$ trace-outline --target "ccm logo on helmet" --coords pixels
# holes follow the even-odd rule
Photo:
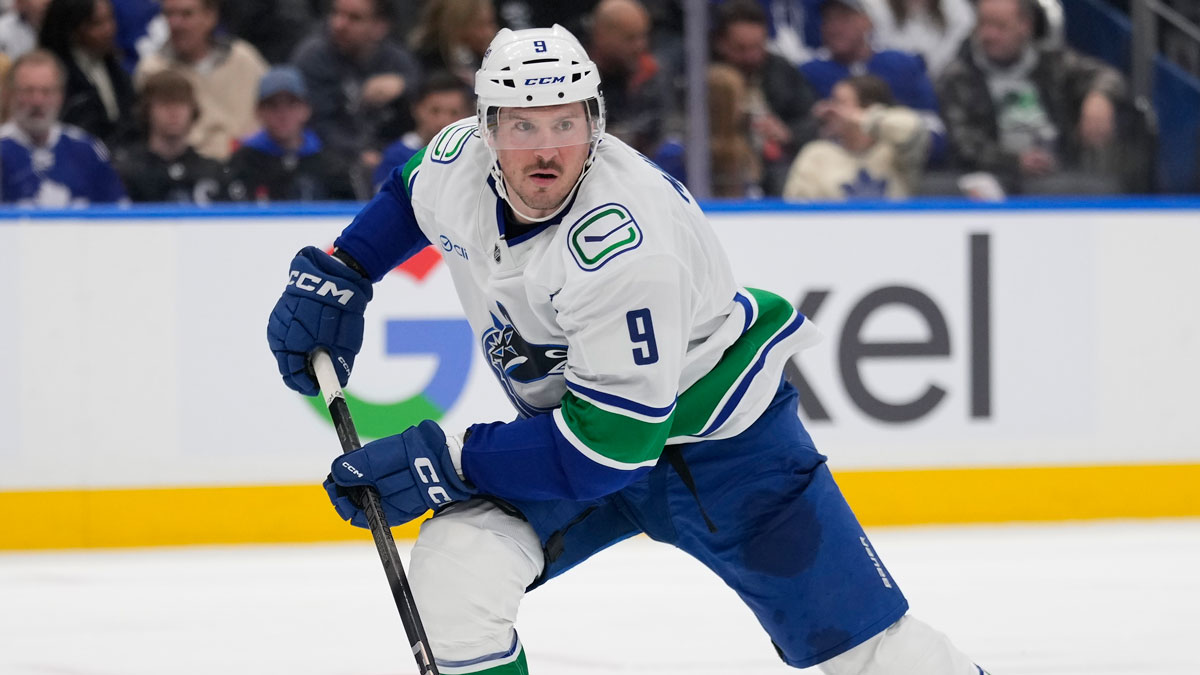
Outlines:
[[[298,288],[305,291],[314,292],[319,296],[331,295],[336,298],[339,304],[346,305],[353,296],[355,292],[349,289],[340,289],[330,281],[325,280],[312,274],[295,271],[291,271],[288,285],[294,285]]]
[[[539,78],[529,78],[525,80],[525,86],[542,85],[546,84],[565,83],[565,76],[546,76]]]

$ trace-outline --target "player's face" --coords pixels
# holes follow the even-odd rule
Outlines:
[[[57,119],[63,100],[63,83],[60,79],[58,70],[50,63],[33,62],[22,65],[14,75],[12,97],[12,116],[18,127],[32,136],[40,137],[46,135]]]
[[[547,216],[562,203],[575,185],[587,160],[591,138],[591,126],[584,103],[576,103],[536,108],[506,108],[499,111],[493,142],[510,196],[514,196],[528,208],[521,210],[535,217]]]

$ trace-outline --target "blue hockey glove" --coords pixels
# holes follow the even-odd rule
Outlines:
[[[380,494],[389,526],[397,526],[419,517],[430,509],[437,509],[449,503],[468,499],[475,491],[460,479],[452,463],[445,434],[435,422],[427,420],[400,434],[373,441],[359,449],[343,455],[333,461],[331,475],[324,481],[324,486],[339,515],[359,527],[368,528],[365,514],[348,489],[357,486],[374,486]]]
[[[370,281],[340,261],[315,247],[305,247],[292,260],[288,284],[271,313],[267,329],[268,341],[285,384],[300,393],[311,396],[319,393],[319,388],[308,370],[308,355],[318,347],[327,349],[336,367],[340,384],[345,386],[363,338],[364,310],[373,293]]]

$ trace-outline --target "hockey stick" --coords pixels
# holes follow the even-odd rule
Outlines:
[[[362,505],[396,604],[421,675],[439,675],[415,602],[382,507],[380,496],[374,488],[364,487],[359,489],[358,497]],[[359,449],[361,445],[329,354],[323,349],[317,349],[310,357],[311,364],[332,419],[344,454]]]

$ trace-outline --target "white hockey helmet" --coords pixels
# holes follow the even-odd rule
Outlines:
[[[490,151],[492,160],[491,172],[498,192],[520,215],[535,222],[548,220],[564,208],[593,163],[596,147],[605,129],[605,114],[598,69],[574,35],[557,23],[554,27],[519,30],[501,29],[490,44],[476,77],[477,112],[480,133]],[[589,143],[588,157],[578,180],[556,212],[541,218],[535,218],[521,212],[509,197],[497,155],[497,149],[557,147]],[[499,111],[503,108],[524,108],[550,106],[575,102],[584,102],[588,123],[587,128],[561,137],[540,137],[536,140],[511,141],[497,135]]]

